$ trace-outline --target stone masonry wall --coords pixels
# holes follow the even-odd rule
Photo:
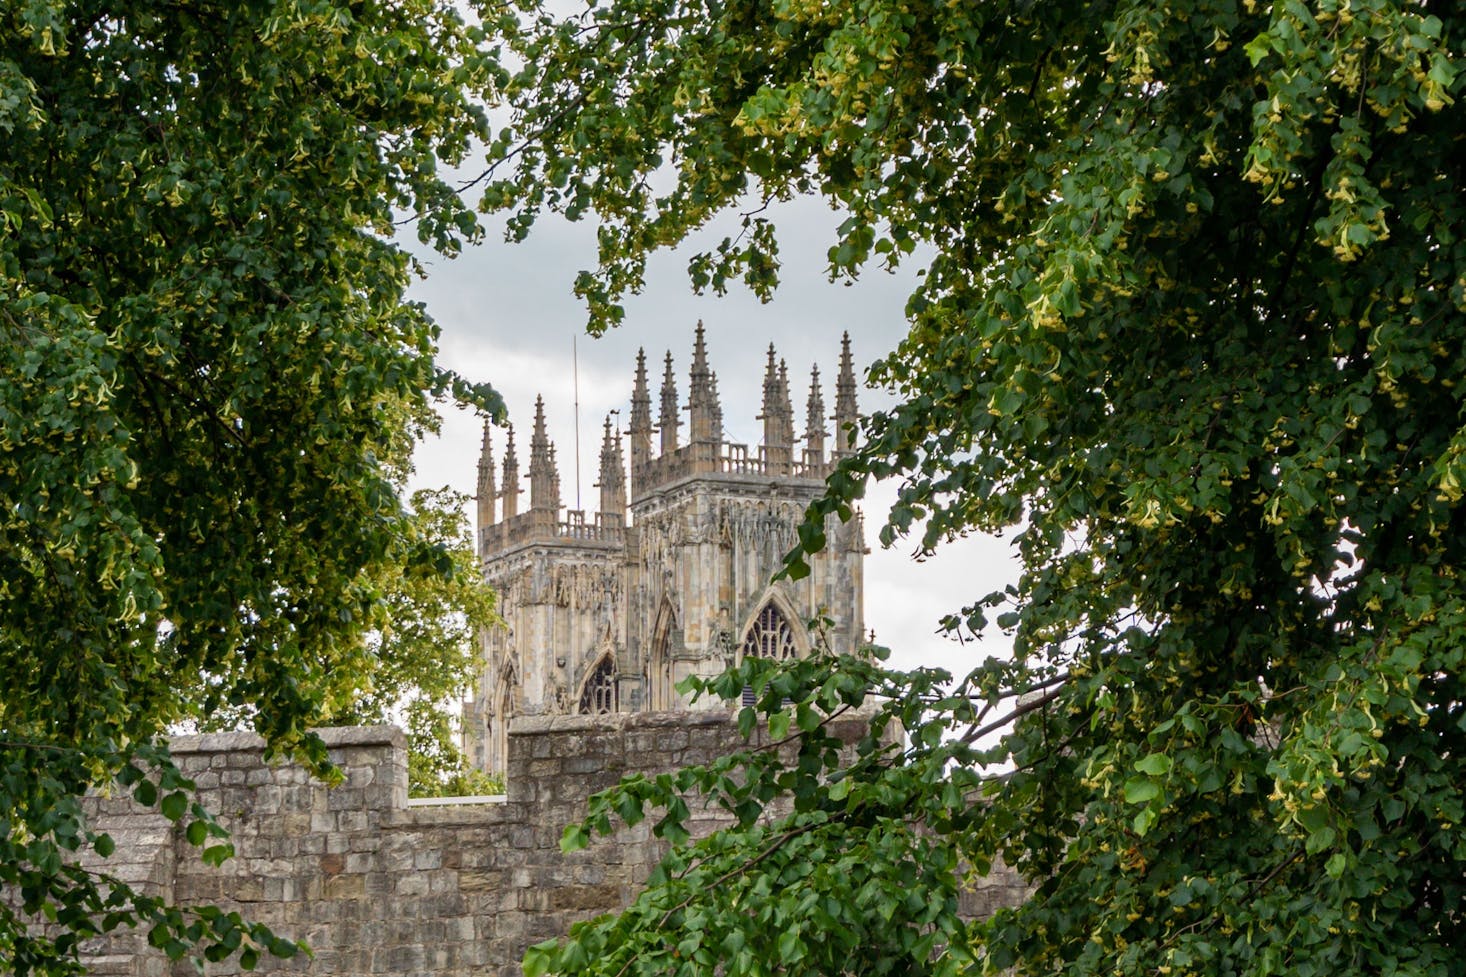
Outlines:
[[[568,856],[558,849],[563,827],[583,814],[587,798],[631,771],[657,772],[711,759],[733,747],[737,733],[727,713],[683,713],[523,719],[511,730],[506,797],[459,803],[408,802],[404,735],[393,727],[342,728],[322,732],[346,781],[329,789],[293,765],[266,766],[258,739],[246,733],[180,737],[172,745],[179,766],[197,783],[200,798],[232,833],[237,856],[216,869],[205,866],[177,828],[126,799],[96,799],[95,821],[119,843],[106,868],[182,905],[221,904],[312,945],[314,957],[283,961],[263,957],[258,972],[333,975],[492,975],[519,977],[521,955],[530,944],[565,933],[571,923],[628,904],[663,851],[645,823]],[[171,964],[138,933],[122,933],[89,947],[91,973],[111,977],[156,977],[194,972],[187,962]],[[1001,872],[971,894],[970,911],[983,915],[1023,894],[1020,882]],[[237,974],[233,961],[209,967],[209,974]]]

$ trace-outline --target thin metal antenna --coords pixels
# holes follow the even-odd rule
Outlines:
[[[574,440],[576,500],[576,509],[582,512],[581,490],[579,424],[578,371],[577,333],[572,332],[573,397],[574,417]]]

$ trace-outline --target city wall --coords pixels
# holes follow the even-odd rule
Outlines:
[[[197,783],[200,798],[232,833],[237,855],[219,868],[206,867],[175,825],[125,799],[95,799],[95,826],[112,834],[118,846],[106,869],[180,905],[221,904],[311,945],[315,955],[286,961],[263,958],[257,972],[332,975],[406,975],[519,977],[521,956],[528,945],[565,933],[572,922],[617,909],[631,900],[663,851],[645,822],[569,855],[558,848],[563,827],[583,814],[587,797],[632,771],[657,772],[712,759],[734,747],[738,737],[728,714],[683,712],[521,719],[510,733],[506,796],[442,802],[408,801],[404,735],[393,727],[341,728],[321,732],[346,780],[329,789],[293,765],[266,765],[259,740],[248,733],[179,737],[172,748],[183,771]],[[146,945],[146,934],[124,931],[88,947],[91,973],[108,977],[168,977],[195,972],[187,961],[173,962]],[[968,895],[968,911],[983,915],[1023,894],[1020,881],[998,872]],[[236,961],[209,965],[209,974],[239,974]],[[709,830],[716,818],[694,809]]]

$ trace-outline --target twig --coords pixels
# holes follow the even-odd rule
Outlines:
[[[960,738],[958,742],[967,745],[988,734],[1001,729],[1024,715],[1042,708],[1059,697],[1063,689],[1059,688],[1046,693],[1033,701],[1021,704],[1003,717],[984,726],[971,729]]]

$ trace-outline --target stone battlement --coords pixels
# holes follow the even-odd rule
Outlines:
[[[517,975],[527,946],[565,933],[572,922],[628,905],[664,850],[645,822],[569,855],[558,848],[563,827],[583,815],[588,797],[635,770],[652,773],[710,760],[740,743],[728,712],[523,718],[510,730],[506,796],[426,802],[408,800],[405,739],[395,727],[354,727],[321,731],[345,781],[330,789],[293,764],[265,765],[260,739],[245,733],[179,737],[171,745],[182,771],[196,782],[200,799],[232,833],[237,855],[218,869],[205,866],[177,826],[126,798],[93,798],[95,826],[112,834],[118,845],[106,869],[182,905],[221,904],[270,925],[279,934],[308,941],[315,955],[288,961],[262,959],[258,972],[333,975]],[[88,947],[90,973],[112,977],[157,977],[194,972],[147,946],[146,934],[123,931]],[[1023,892],[1018,880],[1000,873],[971,895],[969,910],[985,914]],[[717,812],[701,811],[701,831],[716,827]],[[233,964],[209,966],[209,974],[238,974]]]

